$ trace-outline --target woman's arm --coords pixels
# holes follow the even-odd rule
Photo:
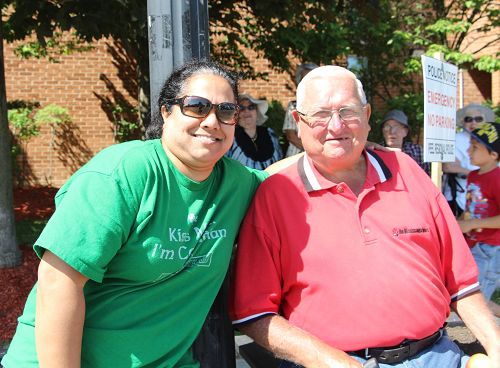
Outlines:
[[[447,162],[442,164],[442,169],[443,173],[448,173],[453,174],[451,173],[467,175],[471,172],[470,171],[460,165],[460,161],[456,160],[455,162]]]
[[[88,279],[51,252],[46,250],[38,268],[38,281],[36,305],[36,315],[35,330],[36,348],[40,367],[63,368],[69,368],[80,367],[82,338],[85,313],[85,303],[83,288]]]

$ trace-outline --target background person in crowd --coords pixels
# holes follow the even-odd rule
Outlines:
[[[353,73],[341,67],[325,66],[311,71],[297,88],[297,107],[294,113],[305,150],[305,155],[261,184],[240,229],[235,267],[231,313],[235,325],[243,332],[284,360],[282,367],[358,367],[370,357],[376,357],[381,367],[464,367],[468,359],[447,336],[443,328],[452,307],[487,350],[494,368],[500,368],[500,332],[479,289],[476,265],[457,223],[440,191],[411,158],[401,152],[376,152],[364,149],[370,127],[369,120],[371,110],[360,82]]]
[[[443,173],[446,174],[443,183],[443,191],[446,198],[456,217],[459,217],[463,211],[466,201],[465,194],[466,178],[470,171],[478,169],[478,167],[471,164],[467,152],[470,142],[470,137],[468,133],[477,127],[480,123],[488,121],[494,121],[495,115],[492,110],[480,104],[472,103],[458,110],[456,121],[458,126],[462,126],[463,131],[456,133],[455,152],[456,158],[455,162],[445,162],[442,166]]]
[[[297,133],[297,125],[293,117],[292,112],[295,108],[296,104],[296,100],[289,102],[286,112],[283,127],[283,131],[289,144],[285,156],[288,157],[292,156],[298,153],[303,152],[303,147],[300,138]],[[318,67],[318,65],[311,63],[303,63],[298,66],[295,73],[295,85],[297,86],[303,78],[309,72],[314,69]]]
[[[271,164],[282,158],[282,153],[278,138],[272,129],[262,125],[267,119],[266,113],[268,109],[268,103],[264,100],[258,100],[247,94],[241,94],[239,100],[239,119],[235,131],[234,141],[226,156],[234,159],[246,166],[262,170]]]
[[[467,178],[466,193],[466,206],[459,222],[461,228],[471,249],[473,255],[479,269],[479,280],[484,297],[490,301],[492,296],[500,280],[500,169],[498,165],[500,157],[500,125],[492,123],[482,123],[470,133],[471,141],[468,151],[471,163],[480,168],[470,172]],[[491,301],[490,306],[495,314],[500,317],[500,307]]]
[[[390,110],[384,117],[381,122],[381,126],[384,139],[384,146],[392,148],[397,148],[412,157],[427,174],[430,175],[430,163],[423,161],[423,150],[421,146],[406,140],[410,131],[407,114],[400,110]]]
[[[156,139],[118,144],[102,151],[72,176],[56,195],[56,210],[34,246],[36,253],[41,257],[37,283],[29,296],[14,337],[2,363],[6,368],[57,367],[200,367],[191,354],[191,346],[199,332],[226,274],[238,228],[256,188],[267,175],[223,157],[232,144],[238,114],[236,77],[219,65],[208,61],[191,61],[175,70],[165,83],[158,99],[159,112],[147,130],[147,137]]]

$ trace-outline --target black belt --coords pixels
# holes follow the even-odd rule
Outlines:
[[[349,352],[347,353],[366,359],[372,358],[372,357],[376,358],[379,363],[390,364],[394,364],[399,363],[414,356],[423,350],[431,346],[442,337],[445,328],[441,328],[435,333],[425,338],[418,340],[407,340],[397,346],[389,347],[368,348]]]

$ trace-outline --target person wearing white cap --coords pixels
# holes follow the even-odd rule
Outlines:
[[[382,120],[381,125],[385,143],[385,146],[398,149],[412,157],[427,174],[430,175],[430,163],[424,162],[423,159],[423,151],[421,146],[404,139],[408,136],[410,130],[408,122],[408,118],[404,112],[400,110],[391,110],[386,114]]]
[[[495,115],[493,111],[487,107],[476,103],[471,103],[458,110],[456,120],[458,125],[463,127],[463,131],[456,133],[455,152],[456,160],[453,162],[443,163],[442,169],[445,176],[443,192],[453,211],[457,217],[461,215],[466,204],[465,192],[467,176],[472,170],[478,169],[478,167],[471,164],[467,151],[470,144],[470,132],[486,121],[494,121]]]
[[[235,130],[235,137],[231,148],[226,154],[226,156],[232,158],[249,167],[261,170],[282,158],[282,153],[278,138],[274,131],[268,127],[262,126],[267,119],[266,113],[268,109],[268,103],[264,100],[259,100],[254,98],[248,94],[241,94],[239,98],[239,120]]]

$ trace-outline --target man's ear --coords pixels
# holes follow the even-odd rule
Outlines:
[[[365,110],[366,116],[367,121],[369,121],[371,114],[371,106],[368,102],[365,106]]]
[[[371,106],[368,102],[365,106],[365,112],[366,120],[368,127],[368,132],[372,131],[371,130],[371,126],[369,122],[369,121],[371,114]]]
[[[409,130],[406,126],[405,128],[405,132],[406,132],[404,136],[402,137],[405,138],[408,136]]]

